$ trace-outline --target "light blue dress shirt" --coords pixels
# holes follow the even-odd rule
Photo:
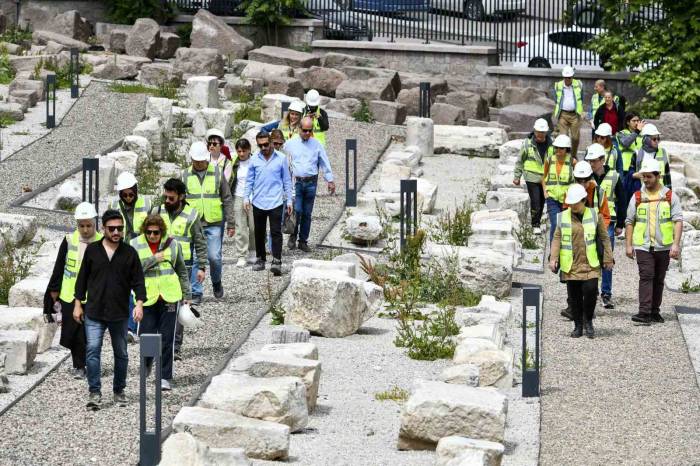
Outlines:
[[[244,195],[244,199],[250,200],[255,207],[265,210],[269,210],[279,207],[283,202],[283,194],[285,194],[289,206],[292,202],[291,179],[288,164],[285,156],[275,150],[268,161],[259,150],[251,159],[251,163],[248,170]]]
[[[288,140],[283,147],[283,151],[290,157],[293,172],[295,177],[308,177],[318,175],[319,168],[323,168],[325,181],[329,182],[333,182],[333,175],[329,160],[325,150],[316,138],[309,138],[306,142],[300,137],[295,137]]]

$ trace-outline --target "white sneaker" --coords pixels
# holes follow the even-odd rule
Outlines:
[[[247,263],[250,265],[254,264],[257,260],[256,252],[251,252],[247,260]]]
[[[127,336],[127,342],[130,344],[134,344],[138,342],[139,340],[138,336],[136,334],[129,330]]]
[[[541,235],[542,233],[542,231],[540,227],[534,227],[533,229],[533,233],[537,235]]]
[[[161,379],[161,389],[164,391],[168,391],[172,390],[172,387],[170,382],[166,379]]]
[[[244,258],[239,258],[237,262],[236,263],[236,267],[245,267],[247,264],[247,260]]]

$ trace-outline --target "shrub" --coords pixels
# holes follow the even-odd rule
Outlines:
[[[520,242],[523,249],[535,250],[541,248],[539,241],[537,237],[534,233],[532,226],[528,224],[524,224],[516,233],[517,237]]]
[[[437,243],[459,246],[468,246],[468,240],[472,233],[471,224],[471,215],[474,209],[471,203],[466,202],[461,206],[457,207],[453,214],[448,210],[440,215],[433,223],[429,231],[429,236],[431,240]]]
[[[139,182],[138,187],[139,189],[139,193],[154,195],[159,194],[160,188],[160,169],[157,163],[149,159],[144,157],[139,162],[137,166],[135,175]],[[161,196],[157,196],[159,200]]]
[[[15,75],[15,71],[10,62],[9,57],[7,50],[2,50],[0,53],[0,84],[9,84],[14,79]]]
[[[9,290],[14,284],[27,277],[30,269],[34,261],[35,248],[25,247],[29,245],[12,241],[8,236],[3,234],[4,247],[0,253],[0,304],[7,305],[9,297]]]
[[[352,115],[355,121],[370,123],[374,122],[375,120],[369,108],[368,104],[365,100],[361,100],[360,106]]]
[[[260,121],[262,118],[262,101],[260,97],[257,97],[251,100],[244,100],[240,102],[244,105],[236,111],[234,117],[237,124],[243,120],[256,121]]]
[[[437,311],[431,314],[423,321],[418,321],[399,315],[398,319],[399,324],[394,344],[398,347],[407,347],[409,357],[418,360],[433,360],[453,357],[456,344],[452,337],[459,333],[459,327],[454,319],[455,309],[440,306]]]
[[[108,12],[108,17],[114,22],[120,24],[133,24],[138,18],[151,18],[160,24],[162,24],[174,18],[175,12],[172,6],[171,2],[165,2],[161,0],[111,0]]]
[[[17,27],[11,24],[4,33],[0,34],[0,42],[6,42],[20,45],[23,42],[32,40],[32,32],[28,25],[25,29],[21,26]]]
[[[275,45],[279,45],[279,27],[290,24],[293,15],[305,9],[305,3],[301,0],[243,0],[240,4],[239,9],[244,12],[248,23],[260,27],[265,33],[265,40],[267,44]]]
[[[397,386],[394,386],[388,390],[381,392],[375,393],[374,398],[379,401],[385,401],[389,400],[394,401],[398,403],[403,402],[407,400],[409,396],[409,392],[408,391]]]
[[[181,25],[177,26],[176,30],[176,34],[180,37],[182,47],[190,47],[191,41],[192,23],[181,24]]]

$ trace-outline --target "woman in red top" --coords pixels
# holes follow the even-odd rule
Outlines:
[[[594,125],[596,129],[602,123],[609,123],[612,129],[613,137],[624,124],[625,113],[623,100],[621,98],[619,105],[615,103],[613,95],[610,91],[606,91],[604,95],[605,102],[597,110],[594,117]]]

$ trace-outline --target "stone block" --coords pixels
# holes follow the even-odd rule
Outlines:
[[[213,76],[220,78],[224,76],[224,63],[223,58],[219,54],[216,48],[190,48],[180,47],[176,52],[174,64],[174,68],[176,72],[180,73],[183,77],[200,76],[204,75]]]
[[[20,121],[24,119],[24,108],[22,104],[18,103],[0,103],[0,118],[9,118],[16,121]]]
[[[249,61],[241,73],[240,77],[244,79],[262,79],[265,85],[269,84],[270,80],[283,77],[293,77],[294,73],[293,68],[288,66],[268,64],[255,61]]]
[[[377,122],[393,125],[402,125],[406,119],[407,113],[406,108],[403,104],[396,102],[389,102],[381,100],[374,100],[369,102],[369,109],[372,115]]]
[[[401,91],[401,82],[400,77],[397,71],[389,69],[374,67],[346,66],[341,69],[347,76],[350,80],[367,81],[374,79],[381,79],[389,82],[395,96],[397,94]],[[386,100],[388,99],[368,99],[366,100]],[[394,100],[393,98],[388,100]]]
[[[161,32],[160,39],[160,44],[158,50],[156,54],[157,58],[166,60],[174,58],[177,50],[180,46],[180,38],[178,34],[172,33]]]
[[[479,440],[457,436],[449,436],[439,440],[436,450],[437,462],[436,466],[447,466],[453,459],[464,458],[462,455],[468,452],[481,452],[485,454],[486,458],[486,462],[480,463],[486,466],[500,466],[505,449],[503,444],[484,440]]]
[[[128,55],[143,57],[153,60],[159,50],[160,42],[160,28],[157,22],[150,18],[138,18],[129,32],[125,44],[125,50]]]
[[[337,99],[333,100],[325,107],[326,111],[332,112],[336,112],[347,116],[351,116],[360,109],[361,105],[361,100],[354,98],[346,98],[344,99]]]
[[[57,15],[43,27],[46,29],[86,43],[92,34],[92,26],[85,18],[81,17],[79,12],[76,10],[69,10]]]
[[[327,270],[340,271],[344,272],[349,276],[356,279],[356,265],[352,263],[312,259],[300,259],[294,261],[292,265],[292,270],[305,267],[320,270]]]
[[[162,128],[167,132],[171,132],[173,125],[173,119],[172,114],[173,100],[167,98],[149,97],[146,102],[145,119],[154,118],[159,118],[163,124]]]
[[[8,374],[17,374],[21,375],[26,374],[32,365],[37,353],[38,341],[38,333],[33,330],[0,330],[0,353],[6,354],[5,371]]]
[[[411,168],[404,166],[391,163],[382,163],[381,168],[379,182],[379,190],[386,193],[400,193],[400,180],[409,179],[411,175]]]
[[[58,33],[46,30],[36,30],[32,32],[32,40],[34,44],[45,45],[51,41],[62,45],[69,49],[72,48],[77,48],[81,52],[85,52],[89,48],[89,44]]]
[[[450,92],[445,95],[440,95],[436,97],[436,102],[454,106],[462,110],[463,116],[463,121],[458,124],[467,124],[467,119],[483,119],[488,118],[488,106],[487,101],[479,94],[474,92],[460,91],[455,92]],[[431,116],[436,117],[431,110]]]
[[[471,225],[475,226],[476,225],[482,223],[505,221],[511,222],[513,226],[517,231],[520,227],[520,219],[517,212],[511,209],[496,209],[492,210],[481,210],[472,212],[471,217]]]
[[[497,191],[488,191],[486,198],[486,206],[488,209],[509,210],[515,211],[518,215],[521,224],[528,224],[530,219],[530,202],[528,194],[519,190],[508,190],[500,189]]]
[[[265,46],[252,50],[248,54],[248,59],[271,64],[289,66],[293,68],[308,68],[312,66],[320,66],[321,62],[319,57],[309,53],[287,48],[271,46]]]
[[[429,214],[433,212],[436,203],[438,190],[438,186],[423,178],[417,178],[417,201],[421,213]]]
[[[436,125],[466,125],[467,117],[464,109],[457,106],[446,103],[435,102],[431,107],[430,114],[433,120]]]
[[[461,384],[475,387],[479,386],[479,366],[472,364],[459,364],[445,368],[438,377],[438,380],[450,384]]]
[[[198,10],[192,22],[192,31],[190,37],[192,47],[199,48],[208,48],[215,49],[217,54],[232,58],[241,59],[245,57],[249,51],[253,49],[254,45],[252,41],[241,35],[224,21],[222,17],[214,14],[206,9],[203,8]]]
[[[195,76],[187,79],[186,92],[188,106],[195,109],[204,108],[219,108],[218,82],[216,76]]]
[[[299,101],[300,99],[282,94],[265,94],[262,98],[263,115],[263,120],[267,121],[280,119],[281,115],[282,103],[287,102]]]
[[[376,66],[376,61],[370,58],[353,55],[339,53],[333,52],[325,54],[321,59],[322,67],[336,68],[336,69],[348,66],[371,67]]]
[[[452,153],[462,155],[481,157],[495,158],[499,156],[499,147],[508,140],[507,134],[502,128],[458,126],[458,127],[446,125],[434,125],[434,151],[436,154],[445,153]]]
[[[214,128],[221,130],[227,138],[231,136],[234,120],[235,112],[230,110],[211,108],[202,108],[196,111],[192,125],[193,133],[194,136],[204,138],[208,130]]]
[[[135,64],[123,61],[116,64],[112,62],[109,62],[95,66],[90,75],[95,78],[109,80],[130,80],[135,78],[139,75],[139,71]]]
[[[151,156],[153,160],[162,160],[165,156],[167,152],[167,142],[162,127],[162,121],[158,118],[151,118],[141,122],[134,128],[133,133],[134,135],[143,137],[148,140],[151,147]]]
[[[421,82],[428,82],[430,85],[430,94],[434,97],[448,93],[448,85],[446,80],[440,76],[428,75],[399,71],[399,75],[401,83],[401,89],[408,89],[419,88]]]
[[[144,64],[141,68],[139,76],[139,81],[146,85],[156,86],[167,85],[178,87],[182,84],[182,72],[175,70],[172,64],[168,63],[153,63],[151,64]]]
[[[276,77],[268,80],[268,92],[272,94],[282,94],[300,99],[304,99],[304,88],[298,79],[290,77]]]
[[[12,241],[26,243],[32,241],[36,233],[38,225],[35,217],[27,215],[6,213],[0,213],[0,229],[9,230],[9,237]]]
[[[7,101],[11,103],[18,103],[24,107],[22,108],[29,108],[33,107],[37,104],[38,100],[38,96],[36,92],[32,90],[24,90],[18,89],[11,92],[8,97]]]
[[[271,333],[270,342],[273,344],[280,344],[295,343],[308,342],[310,337],[310,332],[307,330],[301,327],[290,325],[281,325],[272,329]]]
[[[129,34],[128,30],[115,29],[110,32],[108,42],[108,50],[114,53],[121,54],[126,53],[126,41]]]
[[[125,151],[134,153],[138,157],[150,157],[153,153],[153,149],[147,138],[133,134],[124,137],[121,148]],[[130,162],[125,161],[126,166],[131,166]]]
[[[384,232],[379,217],[372,215],[355,214],[349,217],[345,220],[345,232],[352,243],[365,246],[372,244],[382,238]]]
[[[251,462],[247,458],[243,449],[235,448],[231,448],[211,449],[206,445],[187,432],[179,432],[171,435],[167,438],[162,447],[161,459],[159,463],[160,466],[206,466],[213,465],[240,466],[250,466]]]
[[[10,302],[19,304],[10,304],[10,306],[0,306],[0,330],[31,330],[37,332],[38,338],[36,352],[42,353],[51,347],[57,328],[56,323],[48,323],[44,322],[43,308],[43,302],[39,303],[35,308],[30,305],[22,304],[22,300],[17,300],[17,290],[14,295],[11,288],[10,295]],[[44,290],[48,284],[48,279],[34,279],[28,278],[17,283],[27,280],[34,280],[43,282]]]
[[[498,122],[504,125],[510,126],[513,132],[528,132],[532,131],[532,126],[534,121],[540,118],[547,120],[551,125],[550,118],[552,110],[536,104],[516,104],[501,108],[498,117]]]
[[[294,75],[301,83],[305,91],[316,89],[322,95],[331,97],[335,97],[336,89],[344,80],[348,79],[347,75],[341,71],[336,69],[316,66],[310,66],[312,67],[294,71]]]
[[[434,155],[433,151],[434,141],[434,122],[429,118],[411,117],[407,117],[406,122],[407,131],[406,140],[406,146],[417,146],[419,149],[422,156],[429,157]]]
[[[501,329],[500,325],[493,323],[484,323],[471,326],[465,326],[460,328],[460,332],[457,338],[458,342],[464,339],[474,338],[477,339],[483,339],[491,342],[495,344],[497,348],[502,349],[504,344],[504,338],[505,336]]]
[[[386,78],[373,78],[366,80],[361,80],[349,79],[342,81],[336,90],[336,98],[341,99],[354,98],[360,100],[370,101],[374,100],[395,101],[396,95],[392,87],[391,80]]]
[[[306,359],[318,360],[318,350],[315,344],[308,342],[300,342],[296,343],[274,344],[264,345],[259,352],[268,353],[283,354],[289,356]]]

